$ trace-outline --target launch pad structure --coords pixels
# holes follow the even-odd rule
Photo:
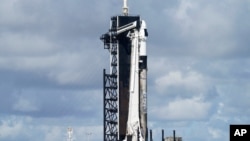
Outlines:
[[[123,11],[123,15],[117,16],[113,16],[111,19],[110,27],[109,31],[100,37],[104,44],[104,48],[110,51],[110,67],[109,74],[104,68],[103,73],[103,112],[104,116],[103,120],[104,128],[104,141],[135,140],[135,138],[140,138],[140,141],[146,140],[147,136],[147,122],[146,79],[147,64],[146,47],[146,42],[147,32],[145,23],[140,18],[140,16],[129,16],[128,13],[127,0],[124,0]]]
[[[110,67],[108,73],[105,68],[103,71],[103,137],[104,141],[153,141],[152,136],[152,130],[150,130],[150,137],[148,137],[147,118],[147,62],[146,41],[148,34],[145,20],[141,20],[140,16],[130,16],[128,13],[127,0],[123,0],[123,15],[115,16],[111,17],[110,26],[108,32],[102,35],[100,39],[104,42],[104,49],[108,50],[110,54]],[[164,130],[162,130],[162,141],[164,141]]]
[[[104,43],[104,48],[110,50],[110,74],[108,74],[104,68],[103,75],[103,81],[104,87],[103,91],[104,95],[104,133],[104,140],[114,140],[123,139],[125,136],[128,116],[129,98],[129,84],[130,78],[131,46],[130,39],[126,38],[126,33],[120,34],[122,35],[117,36],[116,32],[117,28],[125,25],[135,21],[140,22],[140,16],[116,16],[111,18],[111,26],[109,34],[104,34],[101,38]]]

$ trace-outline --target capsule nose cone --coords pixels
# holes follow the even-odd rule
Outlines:
[[[147,27],[146,26],[146,22],[143,20],[141,20],[141,24],[140,27],[141,25],[140,30],[140,35],[146,37],[148,37]]]
[[[142,29],[146,29],[147,27],[146,26],[146,22],[143,20],[141,20],[141,27]]]

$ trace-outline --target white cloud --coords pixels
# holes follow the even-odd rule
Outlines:
[[[226,33],[230,33],[232,29],[232,19],[230,19],[229,15],[227,15],[226,11],[229,10],[229,7],[225,7],[225,2],[223,6],[223,4],[213,5],[213,2],[205,2],[203,1],[195,2],[191,0],[181,0],[177,8],[173,8],[170,10],[165,10],[166,14],[171,16],[178,25],[182,28],[183,34],[190,34],[187,36],[193,36],[205,38],[205,36],[208,38],[212,37],[212,35],[216,37],[219,35],[226,35]],[[228,5],[232,4],[231,2],[227,2]],[[231,13],[233,12],[231,11],[227,11]],[[217,33],[218,34],[213,34],[213,33]],[[195,42],[199,42],[198,40]]]
[[[209,118],[207,117],[211,106],[211,103],[205,102],[200,99],[202,98],[196,97],[189,99],[177,99],[168,103],[162,104],[154,107],[150,112],[157,118],[167,120],[198,120],[206,118]]]
[[[208,128],[209,133],[212,135],[212,138],[219,138],[221,135],[220,130],[211,128]]]
[[[209,57],[215,57],[228,56],[235,53],[239,48],[237,44],[234,28],[235,25],[236,9],[241,7],[234,2],[230,1],[225,2],[225,1],[216,2],[212,1],[199,1],[185,0],[181,0],[177,6],[169,9],[165,9],[165,13],[167,17],[173,21],[175,27],[177,28],[176,31],[177,38],[179,38],[178,42],[180,41],[184,43],[181,50],[179,47],[176,51],[185,55],[196,56],[200,58]],[[184,54],[182,49],[184,49]],[[175,46],[175,48],[179,46]]]
[[[13,106],[13,109],[18,111],[25,112],[29,112],[38,111],[39,109],[36,104],[28,99],[21,98],[19,99],[18,100]]]
[[[1,121],[0,130],[0,138],[4,138],[12,136],[16,136],[19,135],[22,130],[23,125],[22,123],[17,121],[12,121],[8,120],[6,121]]]
[[[40,141],[63,140],[67,140],[67,129],[68,127],[72,127],[74,131],[73,134],[73,139],[78,140],[86,139],[88,136],[90,140],[101,140],[102,138],[102,132],[103,128],[102,125],[100,125],[96,124],[96,122],[91,125],[85,125],[90,123],[80,124],[78,123],[80,122],[87,122],[89,121],[85,121],[74,118],[61,118],[59,121],[58,118],[39,118],[41,119],[32,118],[24,116],[7,116],[5,117],[1,116],[0,119],[0,140],[19,140]],[[87,133],[92,133],[91,135],[87,136]]]
[[[78,127],[74,128],[74,135],[76,139],[76,140],[80,140],[85,138],[86,140],[88,137],[89,141],[94,140],[100,140],[103,138],[100,136],[98,136],[103,134],[103,126],[86,126],[84,127]]]
[[[61,50],[55,47],[55,48],[50,47],[44,50],[37,46],[31,47],[24,46],[16,47],[13,46],[0,48],[1,53],[3,53],[0,58],[0,68],[12,71],[17,71],[28,72],[44,76],[46,76],[48,80],[51,80],[61,85],[84,85],[90,82],[96,81],[96,73],[101,73],[101,65],[104,61],[100,53],[95,53],[95,50],[89,50],[84,46],[78,50],[69,51],[65,51],[66,49],[62,47]],[[90,44],[90,41],[85,41],[78,46],[86,44]],[[93,59],[87,55],[98,55]]]
[[[186,29],[190,28],[194,22],[190,14],[190,12],[193,12],[191,11],[197,8],[197,6],[195,6],[195,3],[188,0],[181,0],[180,4],[179,5],[175,11],[174,9],[175,13],[174,11],[174,15],[176,19],[177,21],[178,19],[179,25],[181,22],[181,26],[182,26]]]
[[[24,129],[27,129],[27,125],[26,123],[32,122],[32,119],[30,117],[26,117],[10,116],[5,116],[7,117],[1,116],[0,121],[0,140],[14,139],[14,140],[19,138],[20,137],[29,136],[28,131]]]
[[[5,115],[32,114],[34,121],[12,119],[8,120],[1,120],[0,125],[1,140],[8,138],[21,141],[26,140],[38,141],[51,140],[62,140],[66,138],[66,125],[73,123],[77,141],[86,137],[86,132],[94,132],[90,140],[102,140],[102,126],[95,123],[101,124],[102,105],[95,103],[101,100],[101,91],[92,91],[94,86],[101,90],[102,68],[107,68],[109,64],[109,56],[98,37],[109,29],[109,17],[121,13],[122,2],[115,0],[108,2],[94,0],[89,2],[79,0],[73,1],[63,1],[59,2],[48,0],[0,0],[0,23],[1,27],[0,38],[0,71],[1,79],[0,86],[1,96],[6,98],[1,108],[0,120]],[[248,16],[249,2],[232,0],[201,0],[197,1],[187,0],[162,0],[156,1],[150,0],[148,1],[131,1],[130,10],[131,15],[139,13],[146,20],[149,31],[148,45],[149,79],[148,83],[149,109],[149,122],[154,123],[154,128],[164,127],[161,120],[167,125],[172,124],[172,128],[178,127],[177,131],[182,136],[187,130],[184,140],[191,140],[195,141],[205,139],[218,141],[228,139],[228,123],[249,123],[249,110],[245,107],[249,107],[249,52],[248,45],[249,23]],[[13,89],[21,89],[25,97],[12,98],[12,95],[5,96],[12,93]],[[189,125],[191,121],[195,126]],[[132,12],[136,10],[144,12]],[[66,85],[70,85],[70,91]],[[77,90],[73,88],[77,85]],[[37,111],[40,107],[42,111]]]
[[[0,47],[1,45],[0,52],[1,56],[7,57],[20,56],[18,57],[24,56],[28,57],[33,56],[44,56],[49,54],[54,53],[60,49],[57,44],[49,39],[48,39],[42,35],[36,34],[32,35],[31,33],[23,33],[19,31],[19,32],[14,33],[8,32],[7,33],[5,32],[0,33]]]
[[[62,137],[63,131],[61,127],[57,127],[53,126],[55,127],[51,126],[53,127],[48,127],[48,128],[45,134],[45,139],[43,140],[48,141],[56,140],[61,139],[62,139]],[[66,138],[65,139],[66,141]]]
[[[161,93],[163,93],[167,91],[169,87],[183,88],[193,91],[198,92],[198,94],[203,92],[206,87],[206,82],[202,75],[197,72],[193,71],[190,71],[185,74],[180,71],[172,71],[167,74],[156,79],[155,81],[156,89]]]

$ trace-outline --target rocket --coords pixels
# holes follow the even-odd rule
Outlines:
[[[147,84],[147,59],[146,42],[148,35],[146,24],[144,20],[137,19],[139,20],[132,21],[128,24],[117,27],[116,32],[116,36],[123,35],[125,32],[127,36],[130,40],[130,43],[126,44],[131,47],[130,58],[130,68],[129,77],[130,75],[129,84],[129,93],[128,110],[127,123],[125,139],[122,141],[139,141],[147,141]],[[127,0],[124,0],[123,15],[129,19],[128,13]]]
[[[146,44],[146,40],[148,35],[145,21],[142,20],[138,23],[139,27],[138,29],[136,28],[130,31],[129,30],[128,37],[130,38],[131,42],[131,56],[130,77],[129,104],[129,108],[127,126],[127,136],[126,141],[137,141],[138,137],[141,141],[146,141],[147,135],[146,136],[147,130],[147,61]]]
[[[140,109],[139,110],[140,115],[140,120],[142,136],[144,136],[144,138],[146,138],[147,122],[147,59],[146,44],[146,40],[148,35],[145,21],[142,20],[141,22],[141,26],[139,32],[139,94],[140,96],[139,101],[139,105]]]

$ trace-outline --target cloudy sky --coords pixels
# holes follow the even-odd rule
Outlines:
[[[0,136],[0,140],[9,141],[52,141],[66,140],[68,126],[73,127],[75,140],[84,141],[88,138],[93,141],[101,141],[103,136],[102,95],[102,70],[109,67],[109,52],[103,49],[103,44],[99,38],[103,33],[108,32],[110,17],[121,14],[122,0],[0,0],[0,7]],[[147,22],[149,37],[147,42],[148,52],[148,127],[153,130],[154,140],[160,140],[161,129],[165,129],[165,135],[170,136],[175,128],[177,136],[182,136],[184,141],[229,141],[229,124],[250,124],[250,43],[249,37],[250,33],[250,0],[244,0],[129,0],[130,14],[139,15]]]

